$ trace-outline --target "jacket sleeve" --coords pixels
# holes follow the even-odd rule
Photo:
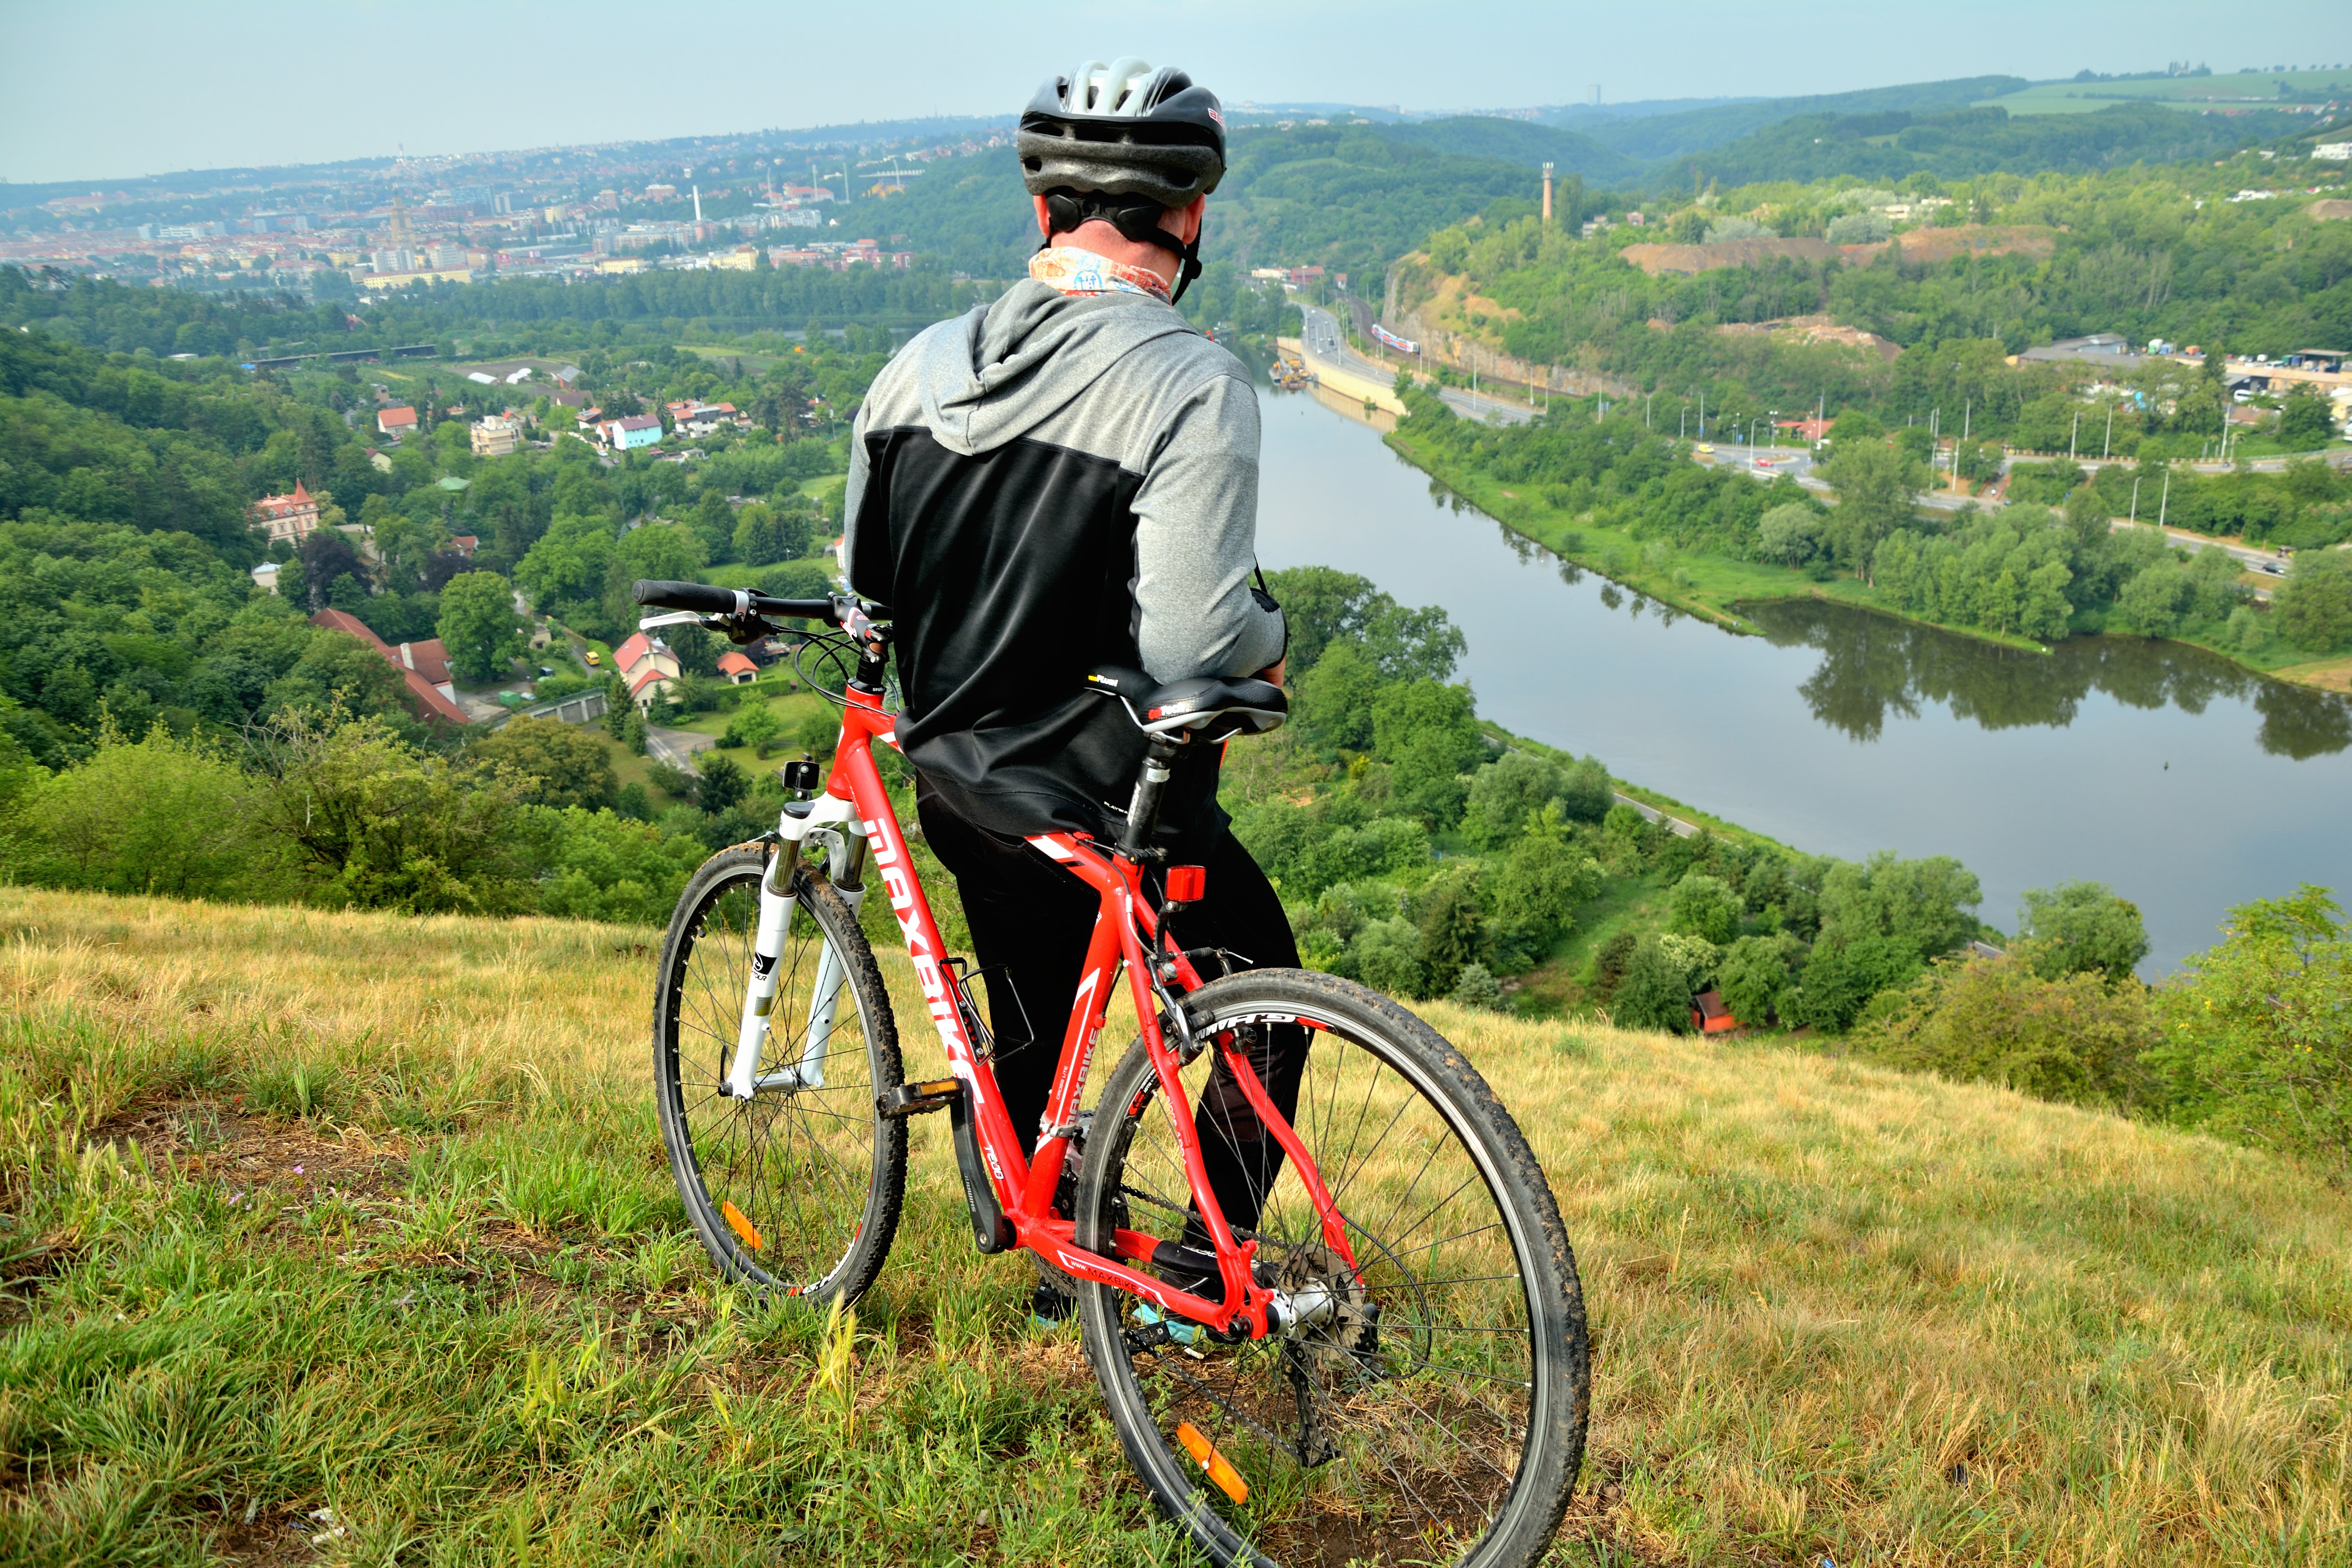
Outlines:
[[[853,539],[858,513],[872,474],[864,439],[871,402],[863,401],[853,417],[847,476],[843,497],[842,535],[836,556],[836,569],[846,581],[855,556]],[[851,581],[851,591],[871,597],[877,596]]]
[[[1261,605],[1252,591],[1259,468],[1260,416],[1254,389],[1235,375],[1219,373],[1181,405],[1166,427],[1133,505],[1137,519],[1137,642],[1145,670],[1162,682],[1198,675],[1241,676],[1265,669],[1284,656],[1287,634],[1280,610]]]

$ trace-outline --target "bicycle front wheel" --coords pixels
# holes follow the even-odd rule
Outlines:
[[[1343,1218],[1344,1251],[1330,1245],[1294,1163],[1265,1181],[1266,1139],[1206,1050],[1181,1075],[1213,1181],[1223,1150],[1264,1201],[1257,1216],[1227,1215],[1244,1241],[1255,1241],[1257,1279],[1315,1307],[1300,1325],[1262,1340],[1224,1342],[1105,1286],[1081,1293],[1084,1339],[1126,1450],[1156,1498],[1216,1563],[1261,1564],[1436,1563],[1511,1568],[1538,1562],[1552,1540],[1580,1464],[1591,1390],[1586,1328],[1572,1256],[1549,1186],[1517,1126],[1462,1054],[1404,1008],[1350,982],[1302,971],[1263,969],[1211,983],[1186,1001],[1202,1037],[1239,1043],[1256,1062],[1307,1040],[1292,1123]],[[1174,1124],[1139,1042],[1107,1079],[1087,1144],[1075,1214],[1079,1246],[1108,1254],[1113,1228],[1141,1230],[1166,1243],[1162,1278],[1184,1276],[1203,1247]]]
[[[830,883],[802,869],[793,880],[793,908],[753,1099],[732,1098],[725,1090],[751,971],[766,853],[745,846],[708,859],[683,892],[663,949],[653,1030],[658,1117],[678,1189],[698,1240],[727,1277],[793,1296],[854,1301],[870,1287],[894,1238],[905,1191],[906,1121],[877,1115],[877,1094],[900,1083],[903,1073],[889,1001],[875,958],[845,899]]]

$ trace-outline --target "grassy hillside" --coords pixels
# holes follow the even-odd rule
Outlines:
[[[643,1032],[653,931],[584,924],[426,920],[199,906],[2,889],[0,1217],[0,1559],[26,1563],[259,1558],[365,1561],[1168,1562],[1181,1555],[1124,1470],[1075,1340],[1019,1331],[1027,1266],[970,1254],[939,1126],[920,1122],[909,1220],[879,1287],[850,1325],[722,1292],[687,1238],[653,1130]],[[1787,1051],[1512,1022],[1430,1006],[1517,1110],[1559,1193],[1597,1317],[1596,1433],[1569,1555],[1614,1563],[2340,1563],[2352,1542],[2352,1201],[2274,1159],[2119,1120]],[[902,1018],[920,1016],[897,965]]]

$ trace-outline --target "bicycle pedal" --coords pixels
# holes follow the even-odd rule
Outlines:
[[[961,1080],[952,1078],[893,1086],[876,1097],[876,1110],[878,1117],[885,1119],[901,1119],[946,1109],[958,1101],[963,1091]]]
[[[1147,1329],[1158,1327],[1167,1334],[1168,1338],[1189,1351],[1198,1346],[1207,1336],[1207,1331],[1200,1325],[1163,1313],[1155,1306],[1146,1304],[1138,1306],[1134,1314],[1136,1320]]]

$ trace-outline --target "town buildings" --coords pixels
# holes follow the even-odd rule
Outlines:
[[[411,703],[419,717],[463,725],[470,721],[457,700],[444,646],[438,639],[389,646],[356,616],[330,607],[309,617],[313,625],[358,637],[383,657],[402,676],[411,694]]]
[[[298,543],[320,526],[320,507],[299,478],[291,493],[265,497],[254,502],[248,510],[249,526],[257,530],[266,530],[270,542]]]
[[[397,439],[418,427],[418,418],[415,409],[406,405],[396,405],[378,410],[376,423],[379,432]]]
[[[522,421],[514,416],[487,416],[470,426],[469,437],[473,455],[478,458],[493,458],[510,455],[520,449],[523,442]]]
[[[656,446],[662,440],[664,432],[659,417],[648,415],[628,416],[604,421],[596,427],[602,443],[614,450],[625,452]]]

